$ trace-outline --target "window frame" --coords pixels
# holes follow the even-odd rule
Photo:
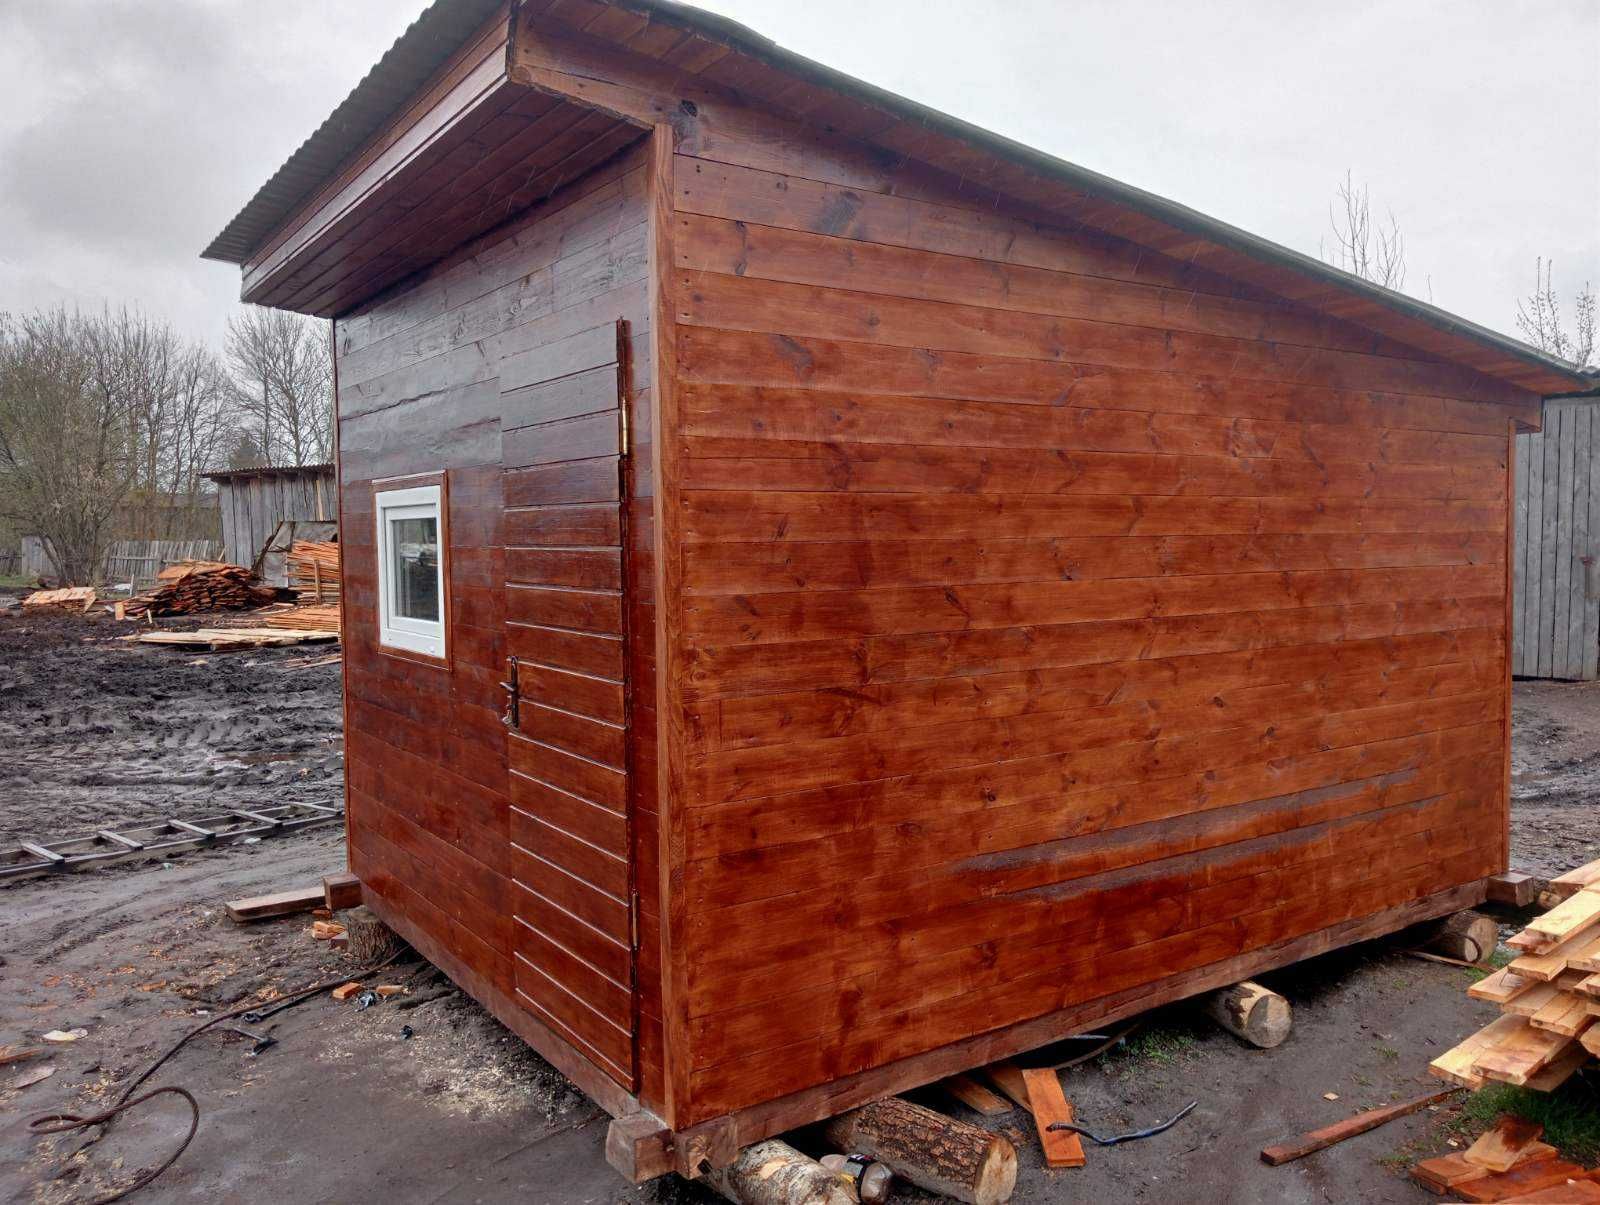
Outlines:
[[[406,484],[395,482],[374,483],[378,601],[377,643],[384,652],[445,663],[448,653],[448,552],[447,497],[442,475],[431,475],[425,479],[409,478]],[[438,542],[438,621],[421,620],[393,613],[395,580],[390,522],[409,518],[434,518]]]

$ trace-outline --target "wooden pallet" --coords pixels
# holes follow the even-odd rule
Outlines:
[[[296,803],[247,810],[233,810],[191,821],[172,819],[148,825],[102,829],[89,836],[39,843],[26,842],[0,854],[0,884],[51,874],[96,868],[126,861],[157,859],[205,846],[230,844],[243,838],[273,836],[338,821],[343,818],[343,808]]]

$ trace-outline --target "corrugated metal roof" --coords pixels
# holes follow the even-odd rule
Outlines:
[[[285,162],[201,254],[202,258],[241,264],[295,209],[333,176],[350,156],[370,140],[423,86],[504,0],[434,0],[398,39],[317,130]]]
[[[321,475],[334,473],[335,467],[334,463],[317,463],[315,464],[275,466],[261,466],[237,469],[223,470],[202,474],[205,479],[215,481],[223,481],[252,476],[279,475]]]

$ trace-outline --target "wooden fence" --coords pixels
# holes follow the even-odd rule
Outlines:
[[[1593,403],[1549,401],[1545,404],[1543,432],[1517,437],[1515,473],[1514,554],[1514,600],[1511,667],[1517,676],[1594,681],[1600,674],[1600,575],[1595,562],[1600,550],[1600,481],[1595,470],[1600,451],[1600,423],[1592,419]]]
[[[162,567],[183,560],[212,560],[220,558],[222,544],[217,540],[196,539],[192,540],[127,540],[115,542],[109,546],[100,581],[113,585],[131,582],[135,593],[152,583]],[[56,572],[43,539],[32,535],[23,537],[20,555],[20,572],[29,579],[53,579]]]

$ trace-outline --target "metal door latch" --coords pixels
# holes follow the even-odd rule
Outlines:
[[[508,680],[500,682],[501,688],[507,692],[507,704],[500,721],[509,729],[516,730],[520,727],[520,714],[519,663],[515,656],[506,657]]]

